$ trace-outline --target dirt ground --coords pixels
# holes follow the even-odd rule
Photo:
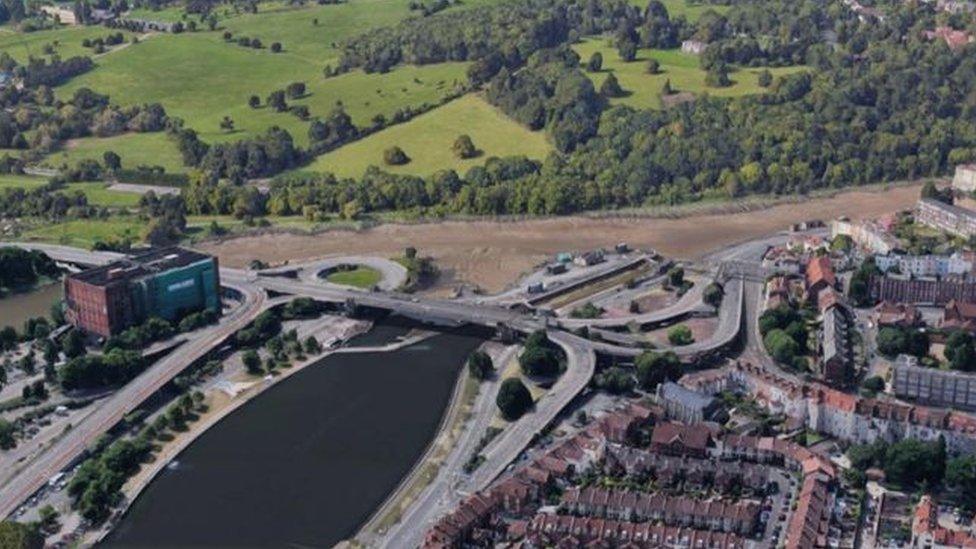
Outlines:
[[[200,244],[202,250],[218,255],[222,264],[231,267],[245,267],[253,258],[275,263],[287,260],[296,261],[334,254],[371,254],[391,257],[400,254],[406,246],[416,246],[422,254],[433,256],[443,273],[437,289],[449,288],[463,282],[477,285],[489,292],[500,291],[552,255],[562,251],[582,251],[626,242],[637,248],[654,248],[666,255],[682,259],[692,259],[717,248],[786,229],[793,222],[811,219],[830,219],[845,215],[855,219],[876,217],[885,213],[912,207],[917,199],[920,186],[914,185],[875,191],[853,191],[797,203],[777,205],[760,211],[725,214],[706,214],[677,218],[634,218],[598,219],[582,217],[568,217],[512,222],[486,221],[428,223],[408,225],[390,224],[360,231],[332,231],[316,235],[270,234]]]

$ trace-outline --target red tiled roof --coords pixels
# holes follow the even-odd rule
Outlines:
[[[836,285],[836,278],[829,258],[825,256],[819,256],[817,257],[812,257],[808,263],[806,269],[806,278],[808,287],[813,286],[821,281],[825,282],[830,286]]]
[[[679,444],[684,447],[699,450],[706,450],[711,436],[710,432],[702,425],[686,425],[670,422],[660,422],[654,427],[651,444],[670,445]]]

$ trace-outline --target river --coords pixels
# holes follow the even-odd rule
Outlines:
[[[19,331],[23,328],[25,321],[30,318],[42,316],[49,317],[51,305],[60,300],[62,295],[62,285],[58,283],[50,283],[27,292],[10,294],[0,299],[0,328],[10,326],[15,328]]]
[[[217,546],[229,547],[282,546],[329,547],[352,535],[409,471],[434,436],[464,360],[480,343],[484,333],[471,329],[440,335],[392,353],[341,354],[327,357],[268,390],[206,432],[178,457],[179,466],[163,471],[138,498],[104,545],[111,547],[152,546],[156,547]]]

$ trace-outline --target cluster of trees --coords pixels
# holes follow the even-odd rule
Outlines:
[[[947,464],[947,453],[944,439],[940,436],[936,441],[926,442],[916,439],[907,439],[891,444],[880,440],[870,444],[851,446],[847,453],[854,470],[862,472],[871,467],[879,467],[884,471],[886,482],[908,489],[919,487],[930,489],[939,485],[945,476]]]
[[[603,370],[595,375],[593,381],[594,386],[611,394],[618,395],[627,394],[631,392],[636,385],[635,377],[631,372],[624,368],[616,366],[612,366]]]
[[[767,310],[760,316],[759,327],[767,352],[779,363],[791,366],[799,370],[805,370],[807,365],[804,355],[807,355],[808,333],[805,319],[797,310],[787,305]]]
[[[180,128],[169,134],[174,138],[186,165],[196,167],[204,173],[209,186],[215,186],[220,179],[225,179],[234,184],[240,184],[248,179],[272,176],[291,168],[297,167],[305,157],[303,151],[294,145],[292,136],[286,131],[274,125],[264,133],[251,138],[229,143],[221,143],[210,146],[200,140],[196,132],[189,129]]]
[[[889,357],[894,357],[900,354],[907,354],[922,358],[928,356],[930,341],[927,333],[916,329],[909,329],[897,327],[885,327],[879,330],[877,338],[877,348],[880,353]]]
[[[14,247],[0,247],[0,292],[15,288],[35,284],[41,277],[55,278],[60,274],[61,270],[51,258],[39,251],[30,251]]]
[[[386,72],[399,63],[428,64],[449,61],[475,61],[469,72],[475,81],[485,82],[503,66],[515,69],[535,51],[571,42],[575,37],[616,30],[621,20],[640,20],[638,10],[622,0],[593,1],[587,0],[529,0],[507,2],[503,5],[483,6],[461,11],[450,11],[423,18],[408,19],[393,27],[376,29],[344,41],[338,68],[341,72],[360,67],[369,72]]]
[[[109,387],[124,384],[140,373],[145,366],[145,362],[140,352],[115,348],[101,355],[84,355],[70,360],[57,371],[59,384],[66,390],[89,389]]]
[[[552,376],[558,374],[562,367],[562,353],[558,346],[551,341],[543,329],[530,334],[524,343],[524,348],[518,359],[522,372],[529,376]]]
[[[105,48],[121,44],[125,41],[124,35],[120,32],[115,32],[117,33],[107,35],[106,37],[98,37],[94,39],[86,38],[82,40],[82,46],[86,48],[93,48],[96,53],[101,53],[105,51]]]
[[[128,132],[156,132],[164,129],[169,120],[164,108],[158,104],[136,105],[123,108],[110,105],[108,96],[96,93],[87,88],[78,88],[67,101],[61,101],[54,95],[50,85],[46,84],[38,87],[20,89],[10,86],[0,91],[0,103],[5,109],[0,115],[0,147],[22,149],[30,148],[38,152],[49,152],[57,148],[64,140],[90,136],[108,137]],[[0,169],[7,171],[18,168],[20,164],[12,158],[5,158],[0,164]],[[4,52],[0,57],[0,70],[3,65]]]
[[[142,437],[130,440],[126,439],[117,441],[106,448],[96,457],[86,460],[78,469],[67,488],[75,506],[84,518],[98,525],[109,517],[112,508],[122,501],[121,487],[128,478],[138,470],[142,462],[148,458],[152,450],[151,442]]]
[[[680,360],[674,352],[662,352],[648,351],[639,355],[635,361],[636,376],[638,384],[645,391],[654,392],[659,384],[666,381],[675,381],[682,375],[683,371]]]
[[[561,48],[540,50],[530,56],[524,68],[513,72],[503,66],[488,83],[486,96],[489,101],[500,108],[512,118],[534,130],[545,129],[559,151],[570,152],[580,143],[596,134],[600,115],[606,101],[595,89],[592,82],[579,68],[580,60],[578,55],[566,46]]]

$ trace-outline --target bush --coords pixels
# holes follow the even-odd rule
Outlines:
[[[530,393],[521,380],[514,378],[509,378],[503,381],[496,399],[496,404],[504,418],[509,421],[514,421],[521,417],[526,411],[530,409],[533,403]]]
[[[468,359],[468,368],[471,376],[476,379],[481,380],[489,378],[494,373],[494,366],[491,357],[483,351],[478,350],[472,353]]]
[[[385,150],[383,156],[385,164],[393,166],[404,165],[410,162],[410,158],[406,154],[399,146],[394,146]]]
[[[690,344],[695,341],[691,331],[686,325],[677,325],[668,330],[668,340],[672,345],[681,346]]]

